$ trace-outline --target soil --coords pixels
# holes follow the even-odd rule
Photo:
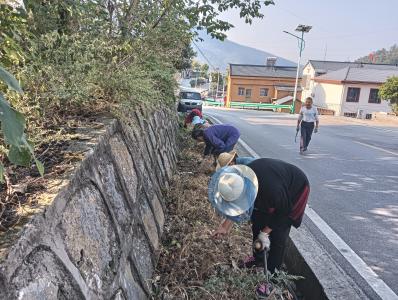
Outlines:
[[[45,165],[45,173],[42,178],[34,164],[30,167],[19,167],[6,164],[7,173],[5,183],[0,184],[0,261],[17,238],[24,225],[35,215],[50,205],[62,187],[66,186],[72,173],[76,166],[82,159],[87,151],[94,147],[99,136],[104,133],[107,124],[111,122],[112,118],[102,115],[95,115],[87,117],[76,117],[65,119],[62,125],[54,126],[42,130],[43,134],[40,143],[36,143],[35,155]]]
[[[177,171],[167,195],[167,218],[165,226],[162,247],[156,273],[152,282],[153,294],[153,299],[256,299],[255,294],[256,285],[266,280],[262,269],[247,271],[238,268],[238,261],[252,253],[251,230],[249,224],[235,225],[230,235],[223,239],[213,239],[211,234],[217,227],[222,220],[216,213],[208,201],[207,194],[207,187],[210,175],[214,171],[211,166],[203,170],[198,170],[198,164],[201,160],[202,147],[197,145],[190,139],[188,132],[184,131],[181,138],[182,142],[181,152]],[[299,279],[284,272],[274,275],[275,293],[266,299],[296,299],[282,282],[285,280],[291,289],[290,279]]]

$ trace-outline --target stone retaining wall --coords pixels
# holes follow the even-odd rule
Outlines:
[[[67,187],[58,194],[52,205],[26,225],[17,242],[9,249],[6,257],[0,264],[0,299],[147,299],[150,292],[148,284],[155,266],[165,217],[162,190],[167,187],[177,160],[176,153],[177,118],[172,111],[162,110],[152,113],[145,113],[142,108],[133,115],[129,126],[116,121],[111,125],[94,150],[88,154],[76,171]]]

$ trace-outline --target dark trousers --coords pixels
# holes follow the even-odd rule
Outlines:
[[[274,228],[270,234],[270,249],[267,260],[267,265],[268,269],[272,274],[276,269],[280,270],[283,260],[286,246],[290,231],[291,226],[290,224],[286,224],[276,228]],[[260,232],[266,225],[266,221],[263,214],[261,212],[254,210],[251,219],[252,223],[253,243],[257,237]],[[260,262],[264,260],[264,251],[262,252],[253,253],[256,261]]]
[[[307,149],[307,148],[310,142],[314,128],[314,122],[306,122],[302,121],[301,124],[301,137],[300,150]]]

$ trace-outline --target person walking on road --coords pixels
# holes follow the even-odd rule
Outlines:
[[[302,107],[300,111],[296,130],[298,132],[301,126],[300,152],[301,155],[306,151],[311,140],[312,134],[313,132],[318,133],[319,121],[318,112],[317,108],[313,106],[313,99],[309,96],[305,101],[305,106]]]
[[[192,132],[192,137],[196,140],[200,141],[205,142],[206,146],[204,150],[204,156],[212,155],[217,156],[224,152],[228,152],[232,151],[238,140],[240,136],[240,133],[238,129],[231,125],[223,124],[217,124],[204,129],[202,128],[195,128]]]
[[[218,213],[226,218],[213,233],[213,237],[218,238],[228,234],[231,230],[234,222],[251,221],[252,225],[253,242],[260,239],[268,251],[267,265],[268,271],[272,273],[281,267],[290,230],[292,225],[297,228],[301,225],[310,190],[309,182],[303,171],[293,165],[280,160],[265,158],[254,159],[249,165],[234,165],[221,168],[211,177],[208,190],[209,200]],[[239,266],[243,268],[263,267],[266,251],[253,251],[253,255],[247,258]],[[257,289],[256,294],[264,297],[267,290],[266,284],[262,284]]]

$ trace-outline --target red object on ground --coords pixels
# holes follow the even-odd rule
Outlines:
[[[192,121],[195,116],[199,116],[202,120],[203,117],[201,111],[197,109],[193,109],[186,117],[185,120],[185,124],[183,125],[186,125],[192,123]]]

